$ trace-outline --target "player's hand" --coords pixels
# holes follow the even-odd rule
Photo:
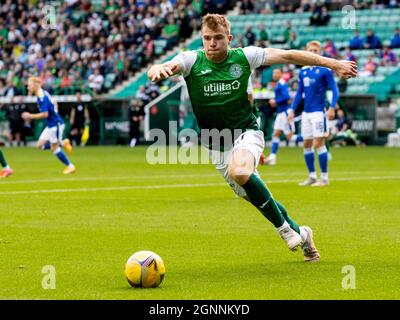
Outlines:
[[[271,99],[270,98],[269,103],[271,107],[276,107],[276,103],[275,99]]]
[[[290,124],[294,119],[294,114],[293,109],[289,108],[287,112],[288,113],[287,118],[287,119]]]
[[[352,78],[357,76],[357,66],[356,62],[352,61],[340,60],[342,61],[338,61],[337,68],[336,66],[335,71],[340,78],[345,79]]]
[[[334,120],[335,116],[335,111],[333,107],[329,107],[326,113],[328,121],[329,120]]]
[[[31,114],[28,112],[23,112],[21,115],[21,116],[23,120],[27,120],[31,119]]]
[[[152,71],[151,69],[152,74],[151,79],[152,82],[157,82],[161,80],[165,79],[171,76],[173,76],[178,66],[178,63],[172,62],[171,63],[167,63],[159,65],[153,66]]]

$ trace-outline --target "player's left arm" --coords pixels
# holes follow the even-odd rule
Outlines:
[[[334,79],[333,72],[332,74],[331,70],[326,70],[326,78],[328,86],[332,91],[332,99],[329,107],[327,111],[327,116],[329,120],[333,120],[335,116],[335,110],[339,97],[339,93],[337,85]]]
[[[31,120],[46,119],[48,116],[49,115],[48,111],[49,109],[49,105],[48,107],[49,102],[47,97],[45,97],[42,105],[40,105],[40,112],[35,114],[28,112],[23,112],[21,116],[24,120]]]
[[[21,116],[24,120],[28,120],[30,119],[34,120],[41,119],[46,119],[48,116],[48,112],[46,111],[44,112],[42,112],[33,114],[29,112],[23,112]]]
[[[338,76],[345,79],[355,77],[357,76],[357,64],[353,61],[338,60],[321,56],[310,52],[297,50],[287,50],[272,48],[265,48],[265,57],[263,65],[286,64],[291,64],[313,66],[320,66],[329,68],[336,72]]]

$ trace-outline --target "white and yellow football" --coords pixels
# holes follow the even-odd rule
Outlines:
[[[125,275],[128,282],[132,287],[136,287],[147,288],[156,287],[160,285],[164,277],[165,273],[165,266],[163,261],[160,256],[153,252],[149,251],[138,251],[131,256],[126,263],[125,268]]]

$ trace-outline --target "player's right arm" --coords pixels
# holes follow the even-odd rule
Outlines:
[[[157,82],[161,80],[165,79],[174,75],[181,74],[184,78],[190,74],[191,69],[194,64],[196,60],[197,54],[195,51],[186,51],[181,53],[176,56],[171,60],[165,63],[161,64],[154,65],[148,70],[147,75],[149,80],[153,82]]]
[[[174,61],[173,60],[166,62],[166,63],[153,65],[148,71],[147,74],[149,80],[153,82],[157,82],[177,74],[181,73],[182,69],[181,63],[178,61]]]

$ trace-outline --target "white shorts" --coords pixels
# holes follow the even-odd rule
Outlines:
[[[243,149],[248,150],[254,157],[255,164],[255,168],[257,168],[259,161],[260,157],[263,152],[265,144],[263,131],[257,130],[251,130],[243,133],[234,141],[234,145],[232,149],[223,152],[215,150],[210,150],[211,159],[212,163],[216,166],[216,168],[228,183],[233,190],[238,196],[242,197],[246,196],[245,190],[232,179],[228,175],[228,167],[230,162],[231,156],[234,150]],[[259,175],[258,174],[257,170],[255,170],[255,174]]]
[[[295,133],[295,127],[294,122],[293,120],[290,124],[288,121],[286,112],[281,112],[277,114],[274,124],[274,131],[278,130],[283,131],[285,135],[288,135],[290,133]]]
[[[63,124],[48,128],[50,127],[46,127],[42,132],[39,138],[39,140],[43,140],[48,141],[52,144],[57,143],[57,142],[61,144],[62,142],[63,133],[65,125]]]
[[[321,111],[322,112],[313,112],[309,113],[305,112],[302,113],[301,121],[301,134],[304,139],[309,139],[325,137],[327,132],[327,129],[325,113]]]

